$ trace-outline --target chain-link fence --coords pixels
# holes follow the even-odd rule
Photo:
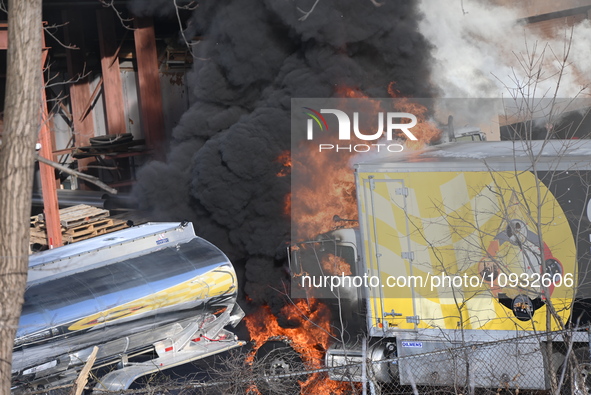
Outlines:
[[[367,344],[365,358],[357,362],[311,370],[300,369],[303,365],[289,352],[283,355],[271,355],[269,360],[260,361],[241,371],[243,375],[234,375],[231,380],[206,383],[194,383],[195,389],[201,393],[240,394],[415,394],[495,394],[499,393],[564,394],[589,394],[591,378],[586,375],[590,370],[589,343],[591,338],[587,328],[578,332],[566,331],[516,336],[502,341],[471,343],[448,343],[437,341],[406,342],[413,346],[400,353],[407,355],[377,360],[372,359],[378,347]]]
[[[402,342],[397,342],[398,349],[388,349],[393,357],[383,358],[385,354],[375,351],[385,349],[381,343],[367,342],[361,355],[352,355],[337,359],[328,358],[329,366],[310,368],[310,363],[320,366],[320,361],[309,361],[286,343],[281,347],[273,347],[260,358],[248,358],[248,352],[237,350],[209,362],[200,361],[195,368],[201,373],[189,376],[178,373],[143,378],[130,393],[213,394],[227,395],[236,394],[286,395],[297,394],[468,394],[589,394],[591,385],[590,331],[585,328],[575,331],[563,331],[523,335],[519,334],[501,341],[473,342],[412,341],[401,347]],[[49,392],[54,394],[71,393],[71,386],[64,386]]]
[[[591,378],[586,376],[590,368],[589,345],[591,339],[588,328],[577,331],[562,331],[515,336],[501,341],[475,342],[453,342],[431,341],[398,342],[398,356],[376,360],[376,351],[382,346],[369,343],[364,349],[365,357],[360,360],[355,357],[339,359],[346,362],[338,366],[326,366],[320,369],[305,370],[306,364],[289,348],[268,355],[265,359],[254,362],[246,368],[227,365],[227,376],[211,382],[192,383],[194,392],[208,394],[361,394],[432,394],[436,393],[465,394],[529,393],[534,394],[588,394]],[[400,348],[400,343],[406,343],[408,347]]]

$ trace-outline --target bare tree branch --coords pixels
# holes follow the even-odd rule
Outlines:
[[[79,50],[78,46],[63,43],[60,39],[58,39],[56,35],[52,33],[51,29],[57,30],[59,28],[67,25],[70,22],[66,22],[66,23],[58,25],[56,24],[48,26],[44,26],[44,32],[46,33],[54,39],[58,44],[67,49],[75,50]]]
[[[194,57],[192,49],[192,45],[188,39],[185,34],[185,30],[182,25],[182,22],[179,10],[186,10],[191,11],[195,10],[198,6],[197,2],[192,1],[188,4],[184,6],[180,6],[177,2],[177,0],[173,0],[175,8],[175,11],[179,27],[180,32],[190,54]]]
[[[307,12],[298,7],[297,10],[304,14],[304,15],[297,20],[301,21],[305,21],[308,17],[312,13],[319,2],[321,0],[316,0],[315,2],[309,11],[307,11]]]
[[[135,30],[134,28],[128,25],[128,23],[132,22],[134,18],[127,18],[123,17],[123,13],[117,9],[117,8],[114,3],[114,0],[106,1],[108,0],[99,0],[99,1],[103,6],[105,8],[110,8],[114,11],[121,23],[121,24],[125,29],[130,30]]]

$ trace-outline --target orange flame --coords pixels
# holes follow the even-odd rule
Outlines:
[[[294,188],[285,198],[284,212],[294,219],[293,226],[292,242],[314,239],[317,235],[328,232],[338,227],[357,226],[355,222],[341,222],[335,223],[333,217],[337,215],[342,218],[355,220],[358,218],[354,174],[351,164],[355,152],[341,152],[329,151],[321,152],[317,149],[297,147],[297,157],[291,157],[287,151],[283,153],[275,160],[282,165],[276,176],[281,177],[291,175]],[[288,339],[294,350],[300,353],[309,370],[322,367],[323,357],[333,339],[330,311],[326,305],[314,299],[307,299],[284,306],[278,315],[290,323],[289,328],[283,328],[267,306],[262,306],[256,313],[248,315],[245,320],[251,339],[255,341],[255,350],[252,355],[267,341],[278,337]],[[415,150],[436,139],[440,132],[434,125],[427,121],[429,115],[426,108],[407,99],[396,99],[395,103],[396,111],[409,112],[417,117],[418,123],[412,130],[419,142],[410,141],[404,142],[405,148]],[[351,383],[334,382],[328,379],[326,373],[316,373],[300,384],[303,393],[342,394],[351,390]],[[338,275],[351,275],[351,267],[342,259],[334,255],[326,257],[321,264],[326,273]],[[376,100],[369,99],[358,89],[350,87],[339,87],[336,92],[343,98],[366,98],[368,106],[374,106],[376,114],[384,103]],[[387,88],[391,95],[396,98],[399,94],[393,83]],[[297,171],[292,173],[292,164]],[[366,143],[360,140],[356,143]]]
[[[353,226],[357,224],[349,222],[336,224],[332,218],[336,215],[346,219],[357,220],[357,209],[354,173],[351,162],[359,155],[359,160],[363,160],[363,154],[344,150],[339,151],[333,150],[320,152],[317,143],[336,143],[328,140],[330,136],[325,135],[312,144],[306,140],[303,147],[294,147],[292,159],[296,178],[292,172],[292,194],[288,201],[293,221],[293,242],[312,239],[318,235],[332,230],[337,226]],[[399,142],[405,146],[405,150],[417,150],[439,138],[440,131],[433,123],[428,121],[429,111],[425,106],[404,98],[398,98],[391,102],[394,110],[414,114],[417,118],[418,124],[411,129],[418,141],[407,140]],[[368,98],[356,88],[342,87],[337,90],[343,98],[364,98],[363,107],[370,112],[378,113],[383,111],[388,102]],[[352,145],[368,143],[354,138],[348,143]],[[398,93],[391,83],[388,89],[393,96]],[[372,127],[366,125],[359,125],[360,129]],[[285,211],[287,214],[288,208],[286,203]]]
[[[433,123],[428,121],[428,109],[422,105],[405,98],[400,98],[396,100],[396,106],[397,110],[413,114],[417,117],[418,123],[412,129],[413,134],[417,137],[418,141],[407,141],[406,145],[408,149],[417,150],[422,149],[425,145],[433,142],[440,138],[441,130]]]
[[[280,155],[275,161],[279,163],[282,167],[276,175],[279,177],[284,177],[290,174],[291,172],[291,168],[292,164],[291,159],[291,152],[289,151],[285,151],[280,154]]]
[[[267,306],[262,306],[256,313],[248,315],[245,319],[246,325],[251,337],[255,344],[252,356],[265,342],[279,338],[289,339],[291,347],[300,354],[305,365],[308,370],[318,369],[322,367],[324,354],[328,347],[333,336],[330,317],[330,311],[326,305],[314,299],[301,300],[283,307],[279,314],[290,322],[290,328],[282,328],[275,317]],[[327,394],[342,394],[351,389],[351,383],[337,382],[328,379],[325,372],[311,374],[304,382],[300,382],[302,393]]]
[[[338,97],[347,98],[366,98],[368,97],[359,90],[359,89],[351,87],[343,86],[336,88],[336,94]]]
[[[312,150],[308,150],[299,155],[295,166],[298,166],[298,178],[304,178],[305,182],[292,181],[293,188],[290,201],[291,213],[293,220],[293,242],[297,241],[313,239],[319,234],[325,233],[334,229],[336,225],[332,218],[336,215],[346,219],[357,219],[357,208],[356,204],[354,174],[348,162],[351,157],[347,154],[332,152],[319,152]]]
[[[352,275],[351,267],[343,258],[332,254],[328,254],[321,260],[321,265],[325,274],[338,276],[343,275]]]
[[[291,214],[291,193],[287,193],[284,199],[284,214],[288,216],[292,215]]]

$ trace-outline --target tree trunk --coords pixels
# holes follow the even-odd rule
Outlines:
[[[13,342],[19,319],[27,276],[29,228],[35,145],[40,126],[41,114],[41,37],[42,33],[41,0],[8,0],[8,45],[4,128],[0,153],[0,365],[1,395],[10,394],[11,378],[11,366]]]

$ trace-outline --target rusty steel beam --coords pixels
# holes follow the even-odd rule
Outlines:
[[[119,63],[117,59],[117,49],[115,33],[115,28],[112,10],[108,9],[101,9],[97,11],[97,21],[98,25],[102,72],[103,76],[103,94],[106,113],[108,134],[122,134],[126,132],[123,92],[120,71]]]
[[[139,92],[139,98],[142,127],[146,141],[146,145],[153,150],[156,157],[162,157],[164,153],[164,146],[165,138],[161,88],[160,84],[158,59],[153,21],[151,17],[137,17],[133,19],[135,23],[134,37],[138,72]]]
[[[82,22],[83,18],[78,13],[73,10],[65,10],[62,14],[63,20],[69,23],[65,24],[64,34],[65,40],[68,45],[77,47],[77,49],[67,49],[66,52],[68,72],[76,82],[69,85],[69,89],[72,118],[75,139],[74,140],[76,148],[90,145],[90,138],[94,136],[94,120],[90,111],[86,112],[86,104],[92,101],[90,93],[90,85],[88,76],[85,76],[86,70],[86,65],[84,31]],[[81,171],[85,170],[91,159],[78,159],[78,169]]]
[[[8,48],[8,32],[7,27],[8,29],[8,24],[6,23],[0,23],[0,50],[7,50]]]
[[[57,185],[54,168],[43,163],[39,163],[42,192],[44,207],[44,214],[49,248],[54,248],[63,245],[60,221],[58,200],[57,197]],[[43,157],[48,159],[53,160],[53,147],[54,145],[49,124],[50,122],[48,113],[45,90],[45,79],[42,75],[42,121],[39,136],[39,140],[41,147],[39,154]],[[47,56],[47,49],[44,49],[42,58],[41,73],[45,64]]]

